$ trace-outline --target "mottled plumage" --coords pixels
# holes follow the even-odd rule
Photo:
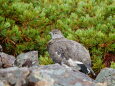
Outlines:
[[[85,67],[87,68],[95,75],[92,69],[91,68],[91,61],[89,51],[83,46],[79,43],[75,41],[66,39],[59,30],[55,29],[54,31],[53,29],[51,33],[50,31],[52,38],[49,42],[48,45],[48,51],[52,59],[55,63],[64,64],[68,65],[69,66],[75,66],[77,65],[84,68]],[[83,68],[82,71],[84,71]]]

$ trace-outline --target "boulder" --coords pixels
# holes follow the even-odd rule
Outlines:
[[[5,86],[3,82],[1,80],[0,82],[0,86]]]
[[[26,67],[20,67],[22,68],[16,67],[12,67],[4,69],[0,69],[0,86],[107,86],[103,83],[95,83],[93,79],[92,79],[87,75],[78,71],[73,71],[65,67],[58,64],[51,64],[53,65],[40,66]]]
[[[29,67],[34,66],[39,64],[38,59],[38,51],[32,51],[25,53],[21,53],[21,54],[17,56],[16,63],[15,61],[16,66],[21,67]]]
[[[5,68],[14,66],[15,58],[14,56],[6,54],[7,53],[1,52],[0,53],[0,68]]]
[[[31,71],[31,73],[29,77],[28,77],[30,84],[34,83],[35,86],[91,86],[95,84],[92,82],[94,80],[92,79],[83,73],[82,73],[78,71],[74,72],[75,71],[71,71],[71,70],[59,65],[60,64],[56,64],[52,65],[42,66],[38,68],[35,68],[37,67],[30,69]],[[32,84],[31,86],[33,86]]]
[[[109,68],[105,68],[101,70],[101,71],[96,78],[96,80],[94,81],[98,82],[105,83],[103,82],[107,83],[107,86],[115,86],[115,69]]]
[[[0,81],[0,86],[10,86],[7,82],[3,81]]]
[[[0,69],[0,81],[2,81],[1,84],[9,83],[9,86],[24,86],[22,85],[28,86],[26,84],[26,82],[27,84],[26,79],[29,73],[29,69],[24,67],[22,68],[14,67],[10,67],[12,68]],[[7,85],[2,85],[5,86]]]

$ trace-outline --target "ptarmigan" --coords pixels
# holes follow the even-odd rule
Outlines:
[[[87,74],[92,73],[94,76],[95,74],[91,67],[91,60],[89,52],[84,46],[79,43],[75,41],[66,39],[63,35],[60,30],[56,29],[52,30],[50,33],[52,38],[48,43],[48,51],[50,55],[50,56],[55,63],[64,64],[68,66],[69,67],[74,67],[78,66],[80,67],[80,71],[82,71],[82,72]]]

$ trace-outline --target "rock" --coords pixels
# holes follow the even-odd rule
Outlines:
[[[14,67],[7,68],[3,69],[0,69],[0,86],[108,86],[104,83],[95,83],[93,79],[92,79],[87,75],[85,75],[85,74],[78,71],[73,71],[65,67],[58,64],[51,64],[53,65],[40,66],[26,67],[20,67],[22,68]]]
[[[0,69],[0,79],[1,81],[9,83],[10,86],[21,86],[25,84],[26,84],[26,77],[27,77],[29,73],[29,69],[28,68],[24,68],[10,67],[12,68]]]
[[[0,53],[0,68],[5,68],[14,66],[15,58],[14,56],[6,54],[7,53],[1,52]]]
[[[3,50],[1,44],[0,47],[0,52],[4,51]]]
[[[34,86],[52,86],[54,82],[54,80],[49,76],[51,75],[43,74],[42,74],[36,70],[32,71],[32,72],[28,78],[29,80],[29,85]]]
[[[4,84],[1,80],[0,82],[0,86],[4,86]]]
[[[107,83],[107,86],[115,86],[115,69],[109,68],[105,68],[101,70],[101,71],[96,78],[97,79],[94,81],[99,82],[103,83],[103,82]]]
[[[27,67],[25,66],[29,67],[34,66],[39,64],[38,59],[38,51],[29,51],[31,52],[23,53],[17,56],[16,65],[20,67]]]
[[[0,86],[11,86],[9,84],[3,81],[0,81]]]
[[[78,71],[75,72],[68,69],[64,67],[57,64],[52,65],[42,66],[38,68],[35,67],[29,70],[31,70],[31,73],[29,77],[28,78],[30,86],[105,86],[107,85],[102,85],[98,83],[94,83],[93,80],[94,79],[92,79],[88,76],[83,73],[82,73]]]

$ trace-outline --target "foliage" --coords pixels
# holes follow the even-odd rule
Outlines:
[[[111,66],[110,67],[115,69],[115,62],[111,62]]]
[[[50,36],[47,34],[54,28],[58,28],[65,34],[63,35],[69,39],[71,39],[77,41],[81,43],[88,49],[89,49],[92,59],[93,65],[94,70],[95,68],[95,73],[98,69],[98,71],[102,68],[103,62],[103,58],[105,53],[114,52],[115,48],[115,43],[114,45],[115,39],[115,22],[114,17],[115,19],[114,10],[114,4],[115,4],[114,0],[0,0],[0,43],[3,47],[5,52],[15,55],[20,54],[18,53],[24,52],[30,50],[38,50],[40,59],[43,63],[40,64],[49,64],[43,61],[43,56],[48,63],[49,59],[49,55],[48,57],[45,52],[47,52],[47,43],[50,39]]]
[[[93,62],[92,60],[93,64],[93,70],[97,72],[95,73],[99,73],[101,69],[105,67],[105,64],[104,66],[103,61],[101,57],[99,56],[93,56]]]
[[[45,54],[45,56],[40,56],[39,59],[40,62],[39,63],[40,65],[44,65],[53,64],[53,62],[51,58],[50,59],[47,51]]]

